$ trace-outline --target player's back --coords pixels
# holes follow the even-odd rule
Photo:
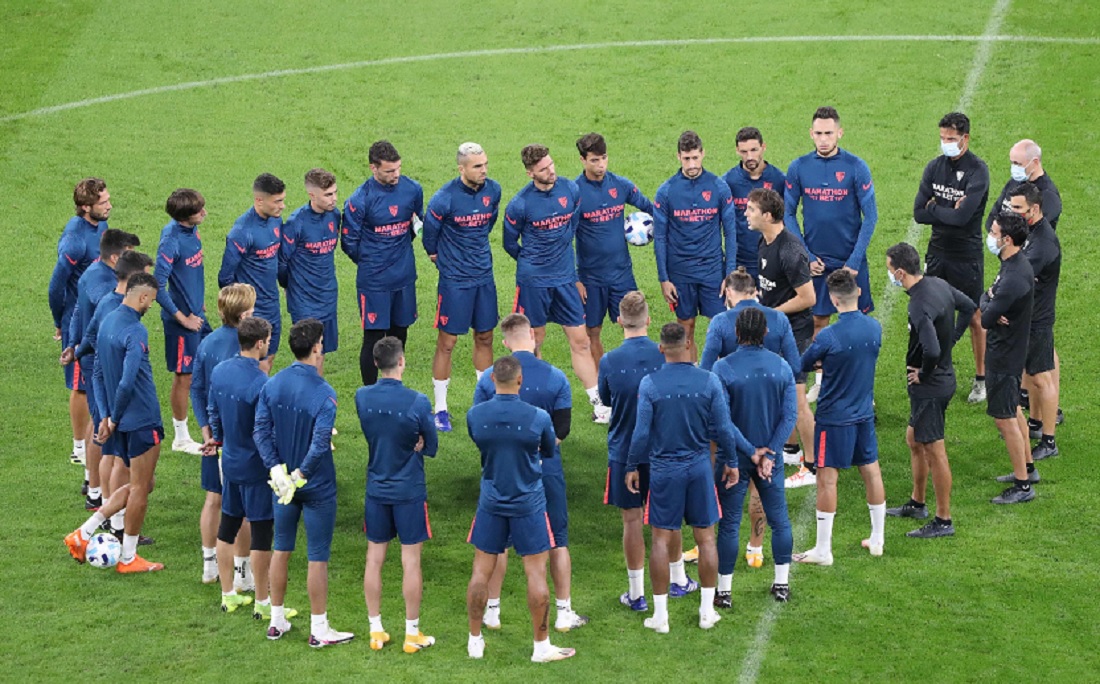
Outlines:
[[[835,323],[823,329],[807,354],[813,354],[813,347],[821,346],[826,350],[822,359],[823,381],[814,419],[819,423],[829,425],[848,425],[874,418],[873,402],[875,369],[881,346],[881,325],[873,318],[857,311],[840,313]]]
[[[375,385],[361,387],[356,391],[355,402],[361,428],[368,445],[369,454],[366,495],[377,502],[390,504],[415,503],[426,498],[426,489],[423,457],[435,455],[438,444],[430,403],[425,395],[406,387],[399,380],[381,377]],[[416,451],[416,444],[422,437],[425,443],[422,450]]]
[[[265,385],[259,401],[264,402],[271,419],[275,451],[291,471],[300,466],[313,448],[316,422],[326,402],[336,405],[335,391],[319,374],[315,367],[301,362],[295,362],[272,377]],[[323,443],[318,466],[301,492],[320,496],[335,494],[335,472],[332,458],[331,443],[327,438]]]
[[[481,452],[482,474],[479,507],[491,513],[507,517],[527,515],[546,507],[542,479],[542,460],[553,456],[553,430],[549,415],[544,411],[522,401],[518,395],[496,395],[492,399],[472,407],[467,414],[467,426],[471,438]]]
[[[160,424],[160,414],[148,351],[148,334],[137,311],[127,305],[121,305],[104,319],[97,338],[97,371],[101,372],[105,395],[102,399],[106,403],[107,413],[115,420],[120,431],[131,431]],[[124,389],[129,402],[124,406],[113,405],[117,390],[121,385]],[[140,356],[135,367],[130,365],[131,376],[127,377],[127,353]],[[97,391],[96,400],[101,400]]]
[[[638,394],[648,397],[652,406],[652,429],[650,433],[650,446],[651,464],[655,467],[675,462],[692,462],[701,458],[708,458],[712,430],[710,408],[714,393],[722,391],[714,375],[689,363],[666,363],[663,367],[642,379]]]
[[[644,378],[660,369],[665,361],[658,345],[646,336],[627,339],[617,348],[608,352],[601,358],[599,368],[599,386],[601,398],[611,409],[608,437],[608,455],[610,460],[626,462],[629,454],[631,437],[636,424],[639,386]]]
[[[237,483],[263,483],[268,474],[259,455],[253,436],[256,405],[261,391],[268,378],[260,368],[258,360],[238,355],[219,363],[212,371],[209,382],[208,409],[216,404],[222,447],[222,472],[225,479]]]
[[[712,372],[718,377],[730,398],[730,414],[733,422],[753,445],[770,445],[777,425],[781,422],[788,411],[793,408],[793,415],[788,416],[792,422],[797,415],[797,405],[787,406],[788,390],[794,391],[794,374],[787,362],[777,354],[763,347],[745,345],[716,363]]]

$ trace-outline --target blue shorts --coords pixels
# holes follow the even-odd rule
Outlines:
[[[512,312],[527,315],[533,328],[542,328],[549,322],[568,327],[577,327],[585,324],[585,312],[575,282],[554,287],[541,287],[517,284]]]
[[[679,320],[686,320],[693,319],[698,315],[712,318],[725,310],[725,302],[721,294],[721,279],[715,283],[707,284],[671,281],[677,290],[678,301],[674,308],[669,306]]]
[[[493,330],[499,321],[497,290],[494,282],[472,287],[460,287],[440,282],[437,289],[437,310],[433,327],[452,335],[464,335],[472,328],[476,332],[483,332]]]
[[[568,547],[568,509],[564,473],[559,470],[547,471],[544,466],[542,479],[546,500],[546,512],[550,522],[551,537],[554,541],[554,548]]]
[[[626,469],[626,464],[615,461],[609,461],[603,503],[623,509],[633,509],[643,507],[649,491],[649,464],[639,464],[638,468],[639,476],[639,494],[634,494],[628,490],[625,483]]]
[[[161,443],[164,436],[163,426],[155,426],[128,432],[115,431],[113,438],[117,453],[112,455],[118,455],[128,468],[132,459],[139,457]],[[104,453],[110,453],[105,451],[108,446],[104,445]]]
[[[103,456],[120,456],[120,450],[117,438],[117,431],[111,434],[106,441],[100,444],[101,452]],[[129,461],[124,459],[124,462],[127,467],[129,466]],[[98,430],[98,421],[93,429]]]
[[[812,309],[812,314],[816,316],[830,316],[837,312],[830,299],[826,282],[828,275],[837,269],[827,270],[823,274],[812,278],[814,288],[816,296],[816,302]],[[869,266],[865,259],[860,267],[856,280],[857,285],[861,290],[858,302],[858,309],[864,313],[869,313],[874,310],[873,300],[869,280]]]
[[[303,519],[306,533],[308,560],[314,562],[328,562],[331,554],[331,548],[336,516],[337,501],[335,497],[316,500],[311,499],[301,500],[296,496],[288,505],[273,503],[274,536],[274,551],[291,552],[295,550],[297,531],[299,519]],[[274,503],[275,494],[271,494]]]
[[[220,494],[223,492],[223,484],[220,465],[220,458],[217,456],[200,456],[200,478],[201,486],[205,491]]]
[[[269,485],[263,482],[257,483],[238,483],[225,481],[222,492],[222,513],[230,517],[245,518],[251,521],[262,521],[273,520],[274,514],[273,493]]]
[[[91,383],[87,381],[91,378],[86,375],[78,360],[74,360],[73,363],[63,366],[66,386],[67,389],[87,392]]]
[[[281,315],[277,314],[266,316],[255,312],[254,316],[264,319],[272,326],[271,339],[268,351],[268,356],[271,357],[275,356],[280,346],[281,334]]]
[[[490,554],[503,554],[510,542],[519,556],[537,555],[556,547],[548,514],[543,510],[520,517],[505,517],[485,512],[479,508],[471,524],[467,542],[472,544],[480,551]]]
[[[432,538],[427,501],[401,504],[388,504],[375,502],[369,496],[365,499],[364,516],[364,526],[368,541],[375,543],[387,543],[398,537],[402,545],[414,545],[428,540]]]
[[[654,528],[673,530],[679,530],[684,523],[694,527],[708,527],[717,523],[721,516],[713,473],[709,459],[703,459],[682,468],[650,468],[650,485],[645,509],[644,522]]]
[[[193,364],[198,347],[203,338],[212,331],[209,325],[204,319],[202,328],[198,331],[191,331],[177,323],[174,319],[162,316],[165,339],[165,358],[167,370],[172,373],[183,374],[189,374],[193,372]]]
[[[605,314],[612,323],[616,323],[619,316],[619,305],[626,294],[637,289],[636,283],[632,277],[630,280],[610,286],[592,285],[585,284],[587,297],[584,306],[585,322],[588,327],[597,327],[602,326]]]
[[[841,469],[871,464],[878,460],[877,437],[873,418],[855,424],[843,426],[831,426],[815,423],[815,462],[817,466]]]
[[[79,372],[85,382],[84,387],[89,413],[92,420],[92,430],[94,435],[102,418],[99,414],[98,407],[96,403],[93,388],[93,383],[90,381],[94,373],[94,355],[89,355],[84,358],[89,362],[86,366],[75,359],[72,365],[79,365]]]
[[[291,318],[293,323],[310,318],[314,318],[320,321],[323,326],[322,353],[326,354],[337,350],[339,341],[337,318],[336,313],[334,312],[329,315],[322,316],[316,315],[303,315],[297,316],[292,313]]]
[[[417,320],[416,288],[415,283],[398,290],[386,291],[358,291],[358,301],[361,318],[361,326],[363,330],[388,330],[394,327],[409,327]]]

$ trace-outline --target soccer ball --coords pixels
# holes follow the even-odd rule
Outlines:
[[[624,225],[625,240],[632,246],[644,246],[650,243],[653,237],[653,220],[652,216],[644,212],[636,212],[629,215],[626,219]]]
[[[86,555],[87,561],[94,567],[106,569],[113,567],[118,563],[121,553],[121,545],[117,537],[109,533],[100,533],[93,536],[87,546]]]

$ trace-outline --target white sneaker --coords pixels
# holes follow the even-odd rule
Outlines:
[[[341,632],[334,630],[330,626],[325,628],[322,632],[315,634],[311,632],[309,640],[309,646],[313,648],[321,648],[326,646],[342,644],[349,642],[354,638],[354,634],[350,632]]]
[[[805,552],[793,555],[793,560],[800,563],[811,564],[825,566],[831,566],[833,563],[833,557],[831,553],[827,554],[821,554],[816,548],[812,548]]]
[[[808,403],[813,403],[817,402],[820,392],[820,384],[815,384],[807,390],[806,394],[806,398]]]
[[[721,617],[717,612],[712,609],[707,613],[701,613],[699,619],[699,625],[701,629],[708,630],[714,627],[721,618]]]
[[[783,454],[784,466],[796,466],[801,465],[803,453],[801,449],[793,452],[788,452],[785,448]]]
[[[277,640],[292,629],[291,622],[284,620],[280,623],[273,621],[269,624],[269,628],[267,632],[267,638],[270,640]]]
[[[493,609],[487,608],[483,614],[482,623],[484,627],[493,630],[497,630],[501,629],[501,625],[499,608]]]
[[[204,559],[203,567],[202,582],[204,584],[211,584],[217,582],[219,578],[219,573],[216,561]]]
[[[986,401],[987,395],[985,381],[974,379],[972,383],[972,388],[967,398],[968,403],[978,403]]]
[[[861,540],[861,546],[864,548],[869,550],[871,556],[875,557],[879,557],[883,555],[884,547],[883,543],[873,544],[869,538]]]
[[[576,654],[575,649],[557,647],[552,645],[542,653],[532,653],[531,661],[537,663],[544,663],[558,661],[570,658]]]
[[[669,633],[669,623],[667,618],[661,622],[657,622],[655,617],[650,617],[645,619],[643,623],[644,627],[651,629],[660,634],[665,634]]]
[[[559,632],[568,632],[573,629],[576,629],[588,624],[589,620],[588,616],[580,615],[572,610],[564,611],[559,610],[557,616],[555,626],[555,630]]]
[[[610,422],[611,412],[611,408],[600,403],[593,405],[593,421],[598,424],[607,424]]]
[[[816,486],[816,474],[812,472],[808,469],[802,466],[797,473],[786,478],[784,487],[790,489],[808,486]]]
[[[182,439],[175,439],[172,444],[172,451],[184,453],[192,455],[201,455],[202,451],[202,445],[189,437],[186,437]]]
[[[478,659],[483,658],[485,647],[485,641],[483,636],[479,636],[477,637],[469,637],[467,648],[469,658]]]

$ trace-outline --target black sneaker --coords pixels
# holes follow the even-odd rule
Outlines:
[[[1035,498],[1036,494],[1033,488],[1024,489],[1015,485],[1006,489],[998,496],[993,498],[991,502],[995,504],[1013,504],[1027,502]]]
[[[911,501],[901,506],[887,509],[885,514],[895,517],[907,517],[917,519],[924,519],[928,518],[928,512],[927,507],[923,505],[919,506],[915,505]]]
[[[85,507],[86,511],[97,511],[102,505],[102,497],[98,497],[94,499],[86,496]]]
[[[1010,473],[995,478],[997,482],[1004,483],[1015,483],[1015,477],[1014,473]],[[1029,484],[1034,484],[1042,481],[1037,469],[1031,471],[1028,475],[1028,480]]]
[[[1056,425],[1061,425],[1065,422],[1065,417],[1063,412],[1061,408],[1058,408],[1056,416]]]
[[[89,481],[84,479],[81,489],[81,496],[87,496],[89,489]]]
[[[908,532],[906,536],[914,538],[934,538],[950,536],[954,536],[955,532],[952,522],[944,522],[937,518],[935,518],[930,522],[918,529]]]
[[[790,589],[788,584],[773,584],[770,589],[770,592],[774,597],[777,602],[788,602],[790,597]]]
[[[1053,443],[1047,444],[1042,442],[1034,447],[1031,452],[1032,459],[1035,461],[1043,460],[1058,455],[1059,451],[1057,445]]]
[[[714,607],[718,609],[728,609],[732,608],[732,603],[731,592],[718,591],[715,595],[713,602]]]

